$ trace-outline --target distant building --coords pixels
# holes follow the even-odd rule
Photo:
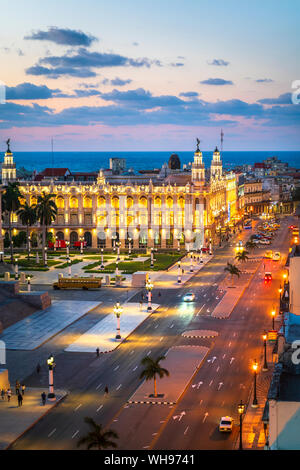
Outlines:
[[[126,169],[126,159],[122,158],[111,158],[109,159],[110,169],[111,169],[113,174],[119,174],[123,173]]]
[[[7,142],[7,150],[4,156],[4,162],[2,163],[1,174],[2,185],[7,185],[8,182],[12,182],[16,181],[16,163],[15,165],[13,154],[10,149],[10,138]]]
[[[168,164],[169,169],[174,170],[180,170],[181,167],[181,163],[178,155],[176,154],[172,154],[170,157]]]

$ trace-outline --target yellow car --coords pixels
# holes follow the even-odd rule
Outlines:
[[[273,251],[271,250],[267,250],[264,255],[264,258],[271,259],[273,258]]]

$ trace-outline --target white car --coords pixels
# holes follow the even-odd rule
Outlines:
[[[184,295],[183,300],[186,302],[193,302],[195,299],[195,294],[193,293],[188,293]]]
[[[261,239],[260,242],[260,244],[266,245],[270,245],[271,243],[271,241],[266,239]]]
[[[275,252],[273,255],[273,261],[280,261],[281,257],[281,256],[280,252]]]
[[[221,418],[219,426],[219,431],[222,432],[232,432],[233,426],[233,418],[229,416],[226,416]]]

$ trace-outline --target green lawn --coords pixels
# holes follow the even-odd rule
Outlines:
[[[154,268],[151,269],[154,271],[166,270],[182,257],[182,255],[174,254],[155,254]],[[150,265],[150,258],[144,262],[132,261],[124,262],[120,262],[118,266],[119,270],[124,274],[131,274],[138,271],[147,271],[151,270]],[[87,272],[91,272],[114,273],[116,269],[116,263],[111,263],[104,268],[104,270],[98,271],[91,271],[91,264],[88,268]]]

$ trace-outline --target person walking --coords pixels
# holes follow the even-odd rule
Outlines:
[[[24,396],[26,387],[25,388],[25,384],[22,384],[21,388],[22,392],[23,397]]]
[[[20,393],[19,391],[18,396],[18,406],[21,407],[22,406],[23,398],[21,394]]]
[[[8,388],[7,393],[7,399],[9,403],[12,395],[12,392],[10,388]]]
[[[41,367],[39,363],[38,362],[36,369],[37,374],[39,374],[41,369]]]
[[[5,391],[2,387],[1,392],[1,397],[3,401],[5,397]]]
[[[100,355],[100,351],[98,346],[96,349],[96,354],[98,358]]]
[[[20,390],[20,384],[18,380],[16,382],[15,389],[16,395],[18,395]]]
[[[43,391],[41,395],[42,401],[42,405],[45,406],[46,402],[46,393],[44,392]]]
[[[140,303],[140,311],[142,311],[143,302],[141,300]]]
[[[159,290],[158,295],[158,297],[161,297],[161,292]]]
[[[109,392],[108,387],[109,386],[105,386],[105,387],[104,391],[107,396]]]

